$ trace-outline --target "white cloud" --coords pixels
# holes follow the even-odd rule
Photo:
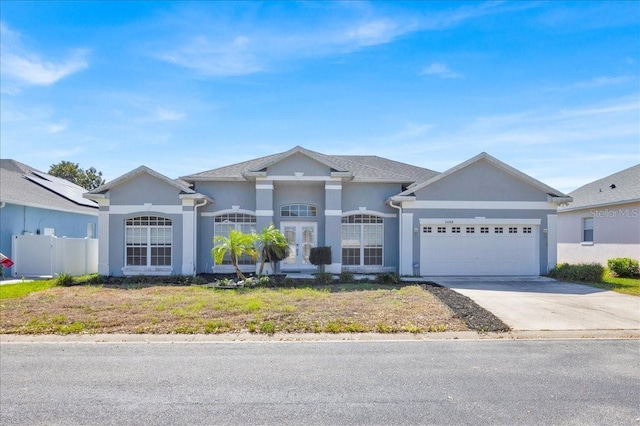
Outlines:
[[[145,28],[146,32],[159,30],[156,44],[141,47],[153,57],[197,72],[206,76],[238,76],[267,71],[284,61],[350,53],[361,49],[392,42],[405,35],[419,31],[437,31],[459,25],[468,20],[482,16],[509,12],[523,8],[497,2],[478,5],[422,15],[396,8],[392,11],[372,8],[368,4],[336,3],[319,4],[300,3],[299,7],[314,8],[305,22],[291,21],[288,16],[257,20],[252,7],[234,10],[232,18],[225,19],[225,13],[218,9],[215,15],[205,8],[185,7]],[[443,78],[461,78],[462,74],[449,70],[439,70],[437,75]],[[236,22],[234,26],[228,25],[231,21]],[[245,9],[253,12],[244,14]]]
[[[177,48],[157,54],[158,58],[177,65],[196,70],[205,75],[214,76],[229,76],[251,74],[262,70],[262,66],[259,65],[250,49],[251,45],[249,37],[240,35],[229,41],[221,41],[213,40],[205,36],[199,36],[182,43]]]
[[[621,76],[611,77],[606,76],[596,77],[589,80],[582,81],[572,84],[569,88],[576,88],[580,89],[587,88],[594,88],[613,85],[620,84],[630,81],[634,79],[634,77],[629,75],[625,75]]]
[[[9,29],[3,22],[0,26],[0,33],[2,40],[0,47],[0,60],[2,64],[1,72],[4,77],[20,84],[35,85],[50,85],[70,75],[88,67],[88,63],[86,59],[88,52],[83,49],[76,49],[71,51],[66,59],[48,60],[41,57],[37,54],[29,51],[21,43],[20,34]],[[5,90],[3,85],[3,93],[17,93],[15,86],[10,87]]]
[[[186,115],[185,113],[176,111],[161,107],[158,107],[156,111],[157,119],[161,121],[174,121],[183,119]]]
[[[68,123],[65,121],[58,123],[53,123],[46,126],[46,129],[47,133],[52,134],[59,133],[63,131],[68,127]]]
[[[450,70],[447,65],[441,62],[434,62],[427,67],[423,69],[422,74],[425,75],[433,75],[445,79],[456,79],[461,78],[464,76],[457,72]]]

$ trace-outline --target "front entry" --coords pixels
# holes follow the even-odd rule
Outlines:
[[[317,223],[313,222],[281,222],[281,231],[284,235],[289,245],[289,256],[281,262],[282,270],[306,269],[310,268],[311,264],[309,260],[311,248],[315,247],[317,243]]]

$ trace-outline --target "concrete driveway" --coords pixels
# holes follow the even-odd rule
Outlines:
[[[584,285],[560,282],[546,277],[424,277],[431,281],[452,289],[472,299],[478,304],[491,312],[515,330],[640,330],[640,298],[603,290]]]

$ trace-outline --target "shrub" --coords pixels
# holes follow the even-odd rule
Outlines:
[[[607,261],[608,268],[618,277],[623,278],[633,278],[640,277],[640,270],[638,261],[630,258],[612,258]]]
[[[377,282],[382,284],[391,285],[395,285],[400,283],[401,282],[400,278],[398,274],[394,272],[389,272],[381,274],[377,277]]]
[[[552,278],[570,281],[595,282],[601,282],[604,274],[604,268],[600,265],[596,263],[586,264],[577,264],[573,265],[565,263],[564,264],[558,265],[550,271],[548,275]]]
[[[67,287],[75,285],[75,281],[71,275],[67,273],[64,273],[57,276],[54,281],[56,286],[62,286]]]
[[[268,287],[272,285],[272,280],[269,276],[265,275],[261,275],[263,276],[258,277],[258,285],[264,287]]]
[[[342,271],[340,275],[339,279],[341,283],[353,283],[355,280],[354,274],[352,272],[348,271]]]
[[[319,285],[323,285],[330,284],[333,282],[333,275],[330,273],[324,272],[320,272],[315,275],[315,283]]]
[[[311,248],[309,260],[311,264],[319,266],[319,272],[324,272],[324,265],[331,264],[332,262],[331,257],[331,247],[323,246],[325,247],[315,247]]]

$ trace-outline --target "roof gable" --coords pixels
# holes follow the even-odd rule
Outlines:
[[[285,160],[300,155],[307,157],[327,167],[332,171],[339,172],[346,172],[348,171],[327,157],[321,154],[304,148],[300,146],[296,146],[290,150],[282,153],[263,162],[259,163],[252,169],[248,172],[259,172],[264,171],[273,166],[284,161]]]
[[[85,198],[104,198],[104,194],[116,187],[125,183],[143,174],[147,174],[160,181],[177,189],[182,194],[191,194],[196,195],[197,193],[192,189],[180,182],[169,178],[145,166],[141,166],[85,194]]]
[[[355,182],[383,182],[409,184],[424,181],[438,173],[435,171],[375,156],[359,155],[329,155],[316,152],[298,146],[285,152],[230,165],[182,177],[180,178],[188,182],[205,181],[245,181],[256,176],[265,176],[267,168],[295,155],[303,155],[325,166],[334,173]]]
[[[456,166],[421,183],[414,185],[405,191],[399,194],[399,196],[410,196],[422,189],[435,184],[472,166],[480,162],[484,162],[497,169],[533,187],[534,188],[547,194],[551,197],[561,199],[565,202],[570,201],[565,194],[531,177],[484,152]]]

